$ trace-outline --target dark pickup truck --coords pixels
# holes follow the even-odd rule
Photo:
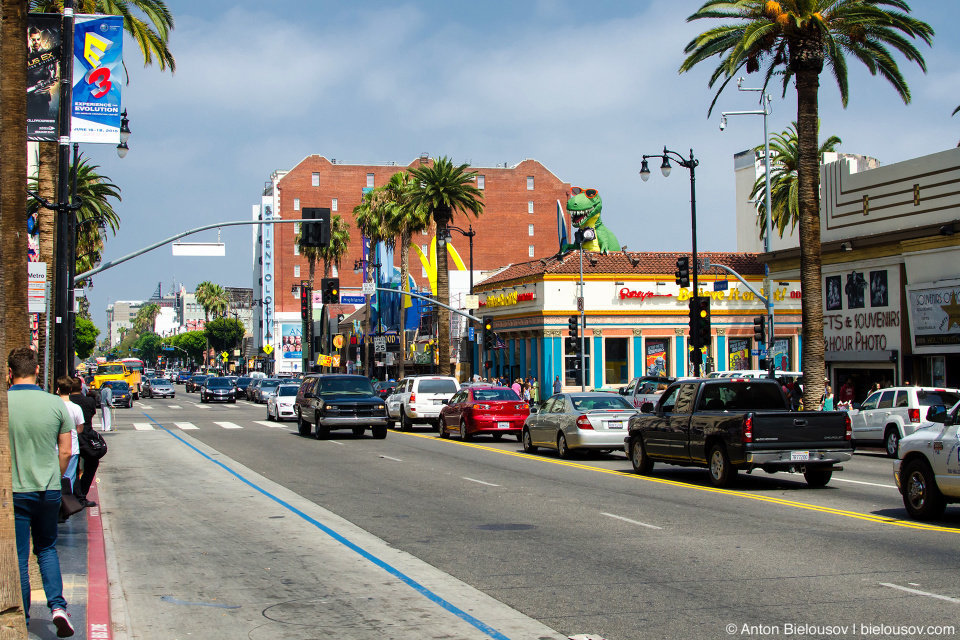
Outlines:
[[[641,408],[641,413],[631,418],[624,448],[638,474],[649,475],[655,462],[708,468],[712,484],[723,488],[733,483],[739,470],[762,469],[769,473],[783,471],[803,473],[809,485],[821,488],[829,482],[836,464],[850,459],[852,455],[850,419],[845,411],[827,412],[791,412],[779,384],[775,380],[718,378],[679,381],[669,386],[654,405],[646,402]]]

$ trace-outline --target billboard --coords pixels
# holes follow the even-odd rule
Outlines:
[[[920,283],[907,286],[908,305],[911,333],[915,353],[935,355],[960,352],[960,280],[946,280],[932,283]]]
[[[752,368],[751,351],[751,340],[748,338],[729,338],[729,370],[733,371],[748,370]]]
[[[58,119],[60,100],[59,79],[59,62],[61,55],[61,14],[29,13],[27,25],[27,139],[34,141],[58,141]]]
[[[281,347],[280,349],[283,359],[302,359],[302,325],[299,323],[294,324],[288,323],[281,324]]]
[[[75,18],[73,77],[73,97],[71,117],[71,142],[120,144],[121,105],[123,20],[122,16],[92,15],[77,14]]]

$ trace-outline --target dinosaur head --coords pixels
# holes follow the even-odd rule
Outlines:
[[[572,223],[575,228],[581,228],[584,226],[594,226],[601,213],[602,206],[602,202],[597,189],[582,189],[579,187],[574,187],[570,191],[574,194],[567,200],[566,208],[570,215]]]

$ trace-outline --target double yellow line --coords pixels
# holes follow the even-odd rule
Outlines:
[[[578,463],[567,460],[557,459],[524,453],[504,450],[475,443],[456,440],[441,440],[436,435],[405,432],[397,432],[397,435],[412,436],[454,445],[464,446],[505,455],[611,475],[618,477],[725,495],[812,511],[879,523],[921,530],[943,532],[956,534],[960,533],[960,529],[952,528],[864,513],[799,502],[775,497],[759,495],[726,489],[701,486],[673,480],[640,475]]]

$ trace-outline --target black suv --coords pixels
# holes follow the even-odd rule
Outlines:
[[[317,439],[327,439],[332,429],[351,428],[355,436],[361,436],[369,426],[374,438],[384,439],[387,433],[388,417],[385,402],[376,393],[367,377],[356,375],[326,374],[315,374],[306,376],[299,389],[294,408],[297,417],[300,436],[309,436],[315,424]]]

